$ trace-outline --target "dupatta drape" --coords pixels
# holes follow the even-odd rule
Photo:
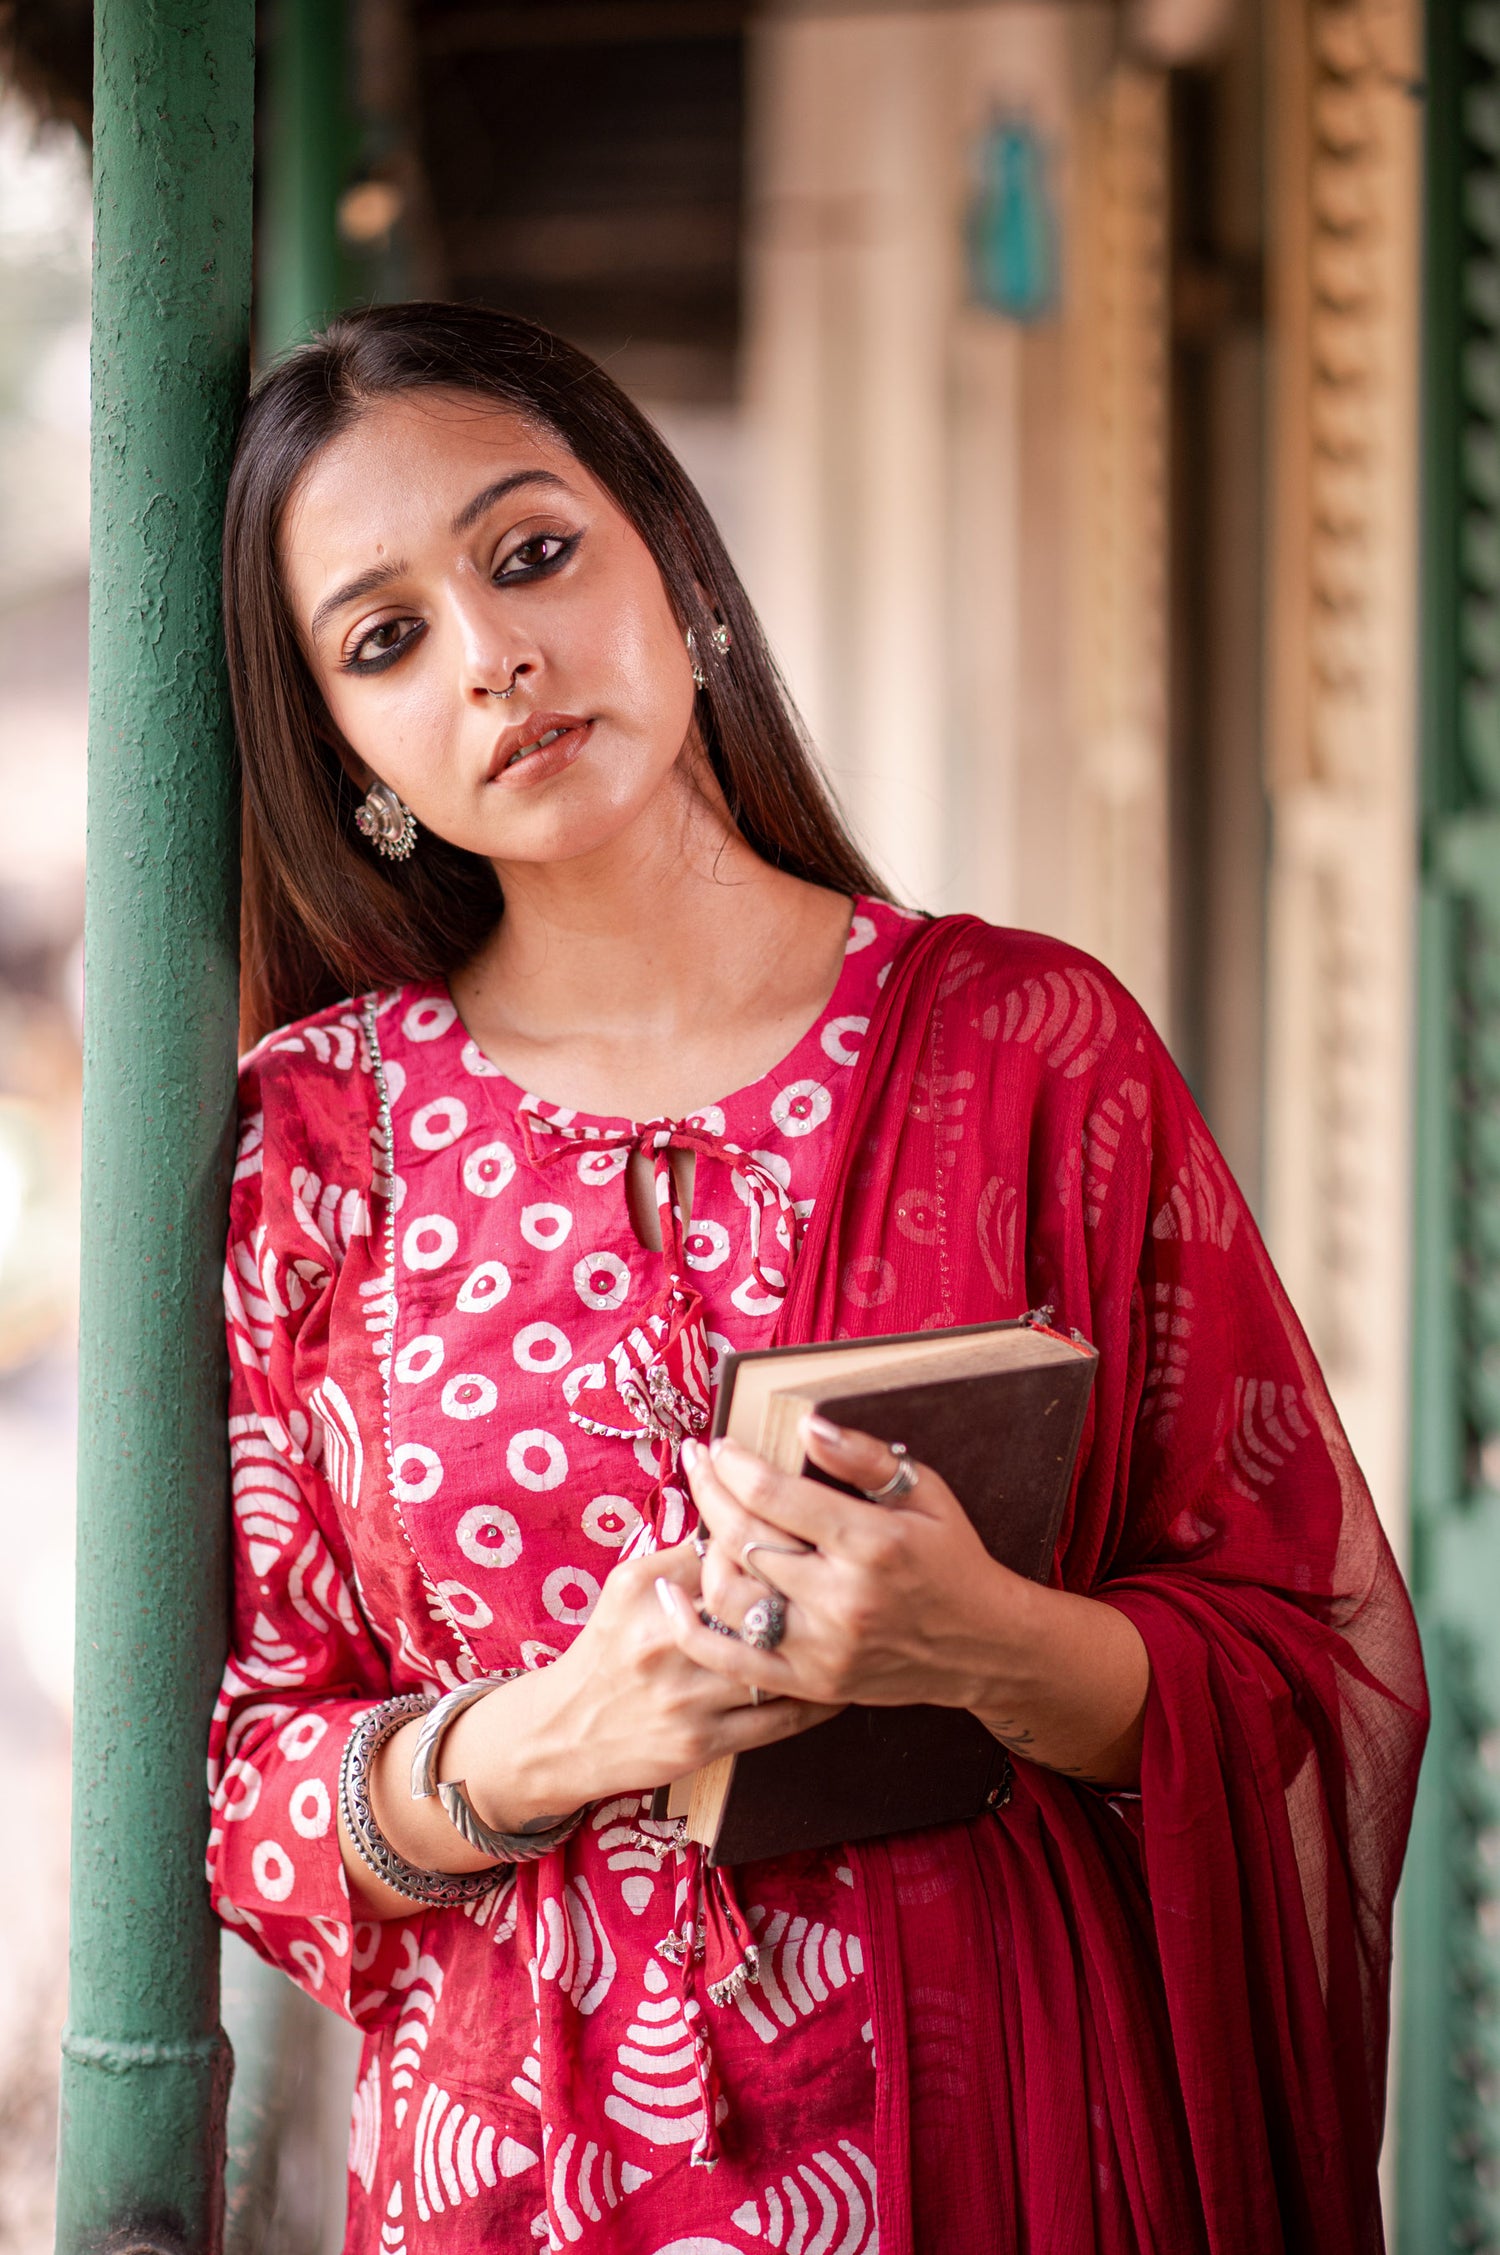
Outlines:
[[[1152,1660],[1140,1800],[1112,1801],[1023,1763],[1003,1817],[858,1850],[883,2074],[879,2168],[883,2255],[1085,2255],[1134,2249],[1340,2255],[1382,2246],[1376,2174],[1384,2088],[1391,1909],[1427,1714],[1419,1648],[1404,1589],[1310,1350],[1233,1183],[1174,1067],[1141,1012],[1099,966],[1053,942],[955,917],[924,927],[893,969],[779,1329],[784,1342],[978,1321],[1048,1302],[1100,1348],[1096,1391],[1055,1578],[1129,1612]]]

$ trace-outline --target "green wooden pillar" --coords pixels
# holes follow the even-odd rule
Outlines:
[[[1402,2255],[1455,2247],[1500,2255],[1500,0],[1431,0],[1427,12],[1423,483],[1423,811],[1413,1465],[1414,1578],[1435,1711],[1403,1897],[1404,1952],[1397,2242]]]
[[[261,87],[262,177],[258,235],[257,354],[263,364],[309,335],[341,307],[347,296],[347,263],[338,233],[338,201],[348,175],[354,135],[349,87],[350,65],[344,0],[273,0]]]
[[[204,1886],[204,1739],[223,1652],[226,1470],[219,1276],[233,1117],[236,1017],[236,792],[218,613],[220,519],[233,427],[248,375],[254,0],[97,0],[91,642],[77,1645],[70,2009],[64,2045],[57,2246],[66,2255],[111,2243],[211,2250],[219,2240],[226,2047],[218,2025],[218,1946]]]

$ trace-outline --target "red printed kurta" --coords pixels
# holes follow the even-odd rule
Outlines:
[[[760,1978],[723,2011],[705,2003],[671,1951],[685,1924],[684,1859],[635,1795],[597,1805],[569,1845],[478,1905],[380,1925],[352,1920],[337,1838],[337,1770],[349,1727],[373,1699],[557,1658],[587,1618],[611,1564],[643,1544],[680,1541],[692,1517],[669,1443],[705,1408],[724,1352],[767,1344],[880,984],[911,924],[882,903],[858,903],[838,987],[818,1021],[776,1070],[682,1123],[642,1127],[565,1111],[522,1092],[468,1038],[445,988],[418,987],[320,1015],[269,1039],[246,1061],[228,1265],[237,1624],[221,1719],[212,1877],[220,1913],[318,1998],[352,2015],[367,2032],[351,2134],[351,2248],[598,2245],[654,2253],[694,2230],[694,2245],[875,2246],[872,2034],[852,1873],[842,1853],[800,1857],[740,1874],[738,1894],[758,1943]],[[671,1290],[672,1212],[665,1255],[638,1242],[624,1196],[629,1149],[661,1154],[668,1140],[697,1153],[690,1224],[676,1249],[686,1292]],[[716,2167],[689,2168],[711,2104],[718,2116]],[[650,1392],[663,1361],[673,1374],[677,1416]],[[710,2075],[694,2044],[709,2019]]]
[[[239,1563],[235,1639],[218,1733],[213,1898],[262,1950],[369,2030],[352,2131],[353,2248],[601,2247],[642,2255],[871,2255],[902,2255],[1377,2255],[1391,1913],[1426,1718],[1420,1655],[1407,1598],[1314,1360],[1226,1167],[1149,1022],[1101,966],[1052,940],[952,917],[914,928],[860,903],[855,948],[828,1013],[777,1075],[687,1124],[590,1121],[527,1103],[474,1052],[441,989],[327,1013],[266,1043],[250,1062],[230,1270]],[[683,1524],[670,1438],[701,1417],[720,1344],[852,1337],[1009,1317],[1045,1302],[1098,1346],[1095,1389],[1053,1579],[1128,1612],[1151,1658],[1139,1797],[1112,1800],[1023,1761],[1004,1812],[733,1875],[761,1948],[759,1981],[716,2006],[693,1951],[697,1857],[657,1852],[641,1807],[618,1800],[483,1910],[352,1929],[332,1820],[339,1747],[370,1699],[561,1650],[619,1548]],[[699,1151],[693,1228],[647,1256],[624,1216],[624,1151],[674,1140]],[[688,2160],[717,2137],[723,2157],[710,2173]]]

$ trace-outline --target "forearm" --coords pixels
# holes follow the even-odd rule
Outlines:
[[[969,1705],[1002,1744],[1019,1756],[1082,1782],[1130,1790],[1139,1784],[1141,1735],[1151,1672],[1145,1646],[1135,1625],[1119,1610],[1098,1600],[1027,1583],[1021,1597],[1011,1576],[982,1593],[993,1615],[995,1664],[983,1676]]]
[[[539,1678],[519,1678],[462,1713],[444,1734],[437,1771],[442,1780],[470,1779],[478,1769],[486,1776],[488,1790],[468,1789],[476,1810],[494,1830],[518,1830],[541,1817],[563,1814],[577,1800],[555,1802],[561,1786]],[[449,1821],[438,1798],[414,1799],[411,1792],[411,1771],[422,1719],[416,1716],[380,1747],[371,1765],[369,1786],[372,1810],[381,1834],[397,1855],[418,1869],[462,1873],[495,1867],[495,1861],[472,1847]],[[351,1896],[361,1916],[380,1920],[413,1915],[413,1902],[376,1878],[359,1854],[340,1813],[340,1843]],[[497,1791],[495,1746],[498,1721],[503,1722],[506,1754]],[[503,1715],[486,1715],[480,1731],[480,1712],[498,1701],[504,1701]]]

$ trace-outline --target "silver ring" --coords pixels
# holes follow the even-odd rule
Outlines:
[[[740,1634],[747,1646],[758,1651],[769,1652],[779,1648],[785,1635],[787,1611],[786,1600],[780,1592],[768,1589],[766,1596],[755,1601],[747,1611],[742,1622]]]
[[[868,1501],[880,1503],[900,1501],[912,1492],[917,1483],[918,1473],[904,1445],[898,1442],[889,1442],[888,1446],[896,1459],[895,1467],[888,1479],[875,1489],[865,1491]]]
[[[502,690],[488,689],[484,692],[489,696],[501,700],[509,699],[515,692],[518,681],[519,667],[513,670],[509,686]]]
[[[751,1555],[757,1550],[766,1550],[778,1555],[799,1557],[807,1555],[810,1546],[800,1545],[795,1547],[763,1541],[750,1541],[743,1545],[740,1554],[741,1563],[745,1571],[769,1590],[783,1595],[772,1581],[751,1563]]]

